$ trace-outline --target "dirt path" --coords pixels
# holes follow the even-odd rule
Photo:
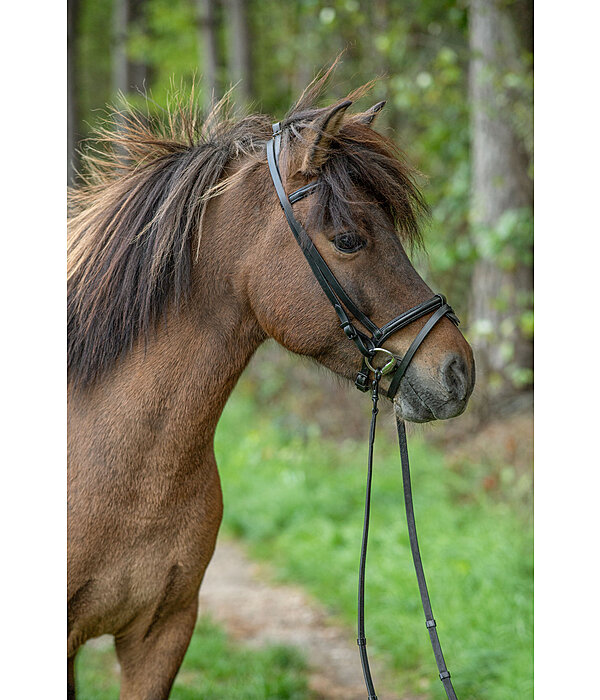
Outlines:
[[[276,643],[299,647],[308,659],[310,671],[309,686],[322,700],[365,700],[366,692],[353,631],[336,625],[328,616],[325,610],[313,600],[299,587],[270,583],[263,567],[250,561],[239,546],[227,540],[219,540],[214,556],[205,576],[200,595],[200,613],[207,613],[226,628],[227,632],[235,639],[254,646]],[[382,686],[382,670],[372,663],[372,670],[379,695],[387,700],[400,700],[400,697]],[[401,700],[411,700],[406,696]]]

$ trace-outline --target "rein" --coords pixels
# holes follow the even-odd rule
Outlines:
[[[279,168],[282,129],[279,122],[273,126],[273,136],[266,145],[269,171],[282,208],[290,228],[318,282],[338,315],[341,327],[349,340],[353,341],[362,356],[362,365],[354,381],[358,389],[365,392],[371,388],[373,406],[370,429],[365,505],[358,582],[358,647],[369,700],[377,700],[367,656],[364,620],[364,603],[366,560],[370,515],[373,454],[380,389],[379,382],[383,375],[394,372],[389,386],[385,394],[391,400],[397,393],[401,380],[416,352],[434,326],[445,316],[458,326],[459,320],[443,295],[439,294],[399,315],[380,328],[357,307],[338,281],[305,230],[294,216],[292,204],[311,194],[319,186],[316,180],[287,195],[284,189]],[[427,587],[418,543],[414,513],[405,425],[402,419],[396,416],[401,460],[405,506],[411,550],[425,618],[440,677],[449,700],[457,700],[440,645]],[[401,360],[381,346],[393,334],[430,313],[431,316],[415,337],[404,356]],[[385,355],[385,365],[376,368],[371,364],[377,353]],[[371,335],[366,334],[352,323],[351,318],[359,322]],[[369,382],[371,371],[374,378]]]

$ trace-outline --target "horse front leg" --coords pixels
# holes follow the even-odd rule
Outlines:
[[[136,627],[122,636],[115,637],[115,645],[121,668],[121,679],[120,700],[166,700],[168,696],[189,644],[196,622],[198,606],[197,591],[190,604],[161,618],[149,633]]]
[[[73,654],[72,656],[68,657],[67,662],[68,666],[67,671],[67,700],[75,700],[75,676],[74,669],[75,655]]]

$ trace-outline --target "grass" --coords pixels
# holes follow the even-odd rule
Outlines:
[[[447,465],[442,454],[414,435],[409,440],[416,518],[424,565],[441,642],[457,693],[464,700],[498,700],[533,697],[532,616],[533,612],[532,533],[530,506],[523,502],[523,492],[530,492],[530,477],[517,477],[508,465],[495,466],[503,476],[495,492],[485,488],[485,464]],[[271,406],[257,408],[249,389],[242,383],[229,401],[217,430],[216,449],[225,501],[224,531],[247,542],[254,557],[270,561],[280,579],[301,583],[346,623],[355,626],[357,573],[362,521],[367,445],[362,441],[327,442],[312,425],[299,436]],[[424,622],[410,551],[403,509],[401,476],[396,444],[381,430],[376,445],[371,530],[367,571],[366,625],[370,652],[386,661],[399,691],[420,693],[436,700],[444,699]]]
[[[220,700],[308,700],[312,697],[307,688],[305,662],[296,650],[282,646],[272,646],[257,650],[246,649],[229,641],[222,630],[204,616],[198,622],[184,661],[175,682],[170,698],[174,700],[198,700],[202,698],[213,698]],[[87,646],[82,648],[77,657],[76,676],[78,700],[115,700],[119,694],[119,670],[113,646]]]

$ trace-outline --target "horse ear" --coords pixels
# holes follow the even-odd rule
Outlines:
[[[350,101],[345,101],[327,110],[325,114],[317,118],[309,128],[309,131],[314,133],[310,139],[302,164],[302,172],[308,175],[315,175],[327,160],[329,156],[329,148],[332,141],[340,130],[342,121],[346,110],[353,103]]]
[[[385,100],[376,104],[366,111],[356,116],[358,122],[368,126],[370,126],[377,117],[379,113],[385,105],[386,101]]]

